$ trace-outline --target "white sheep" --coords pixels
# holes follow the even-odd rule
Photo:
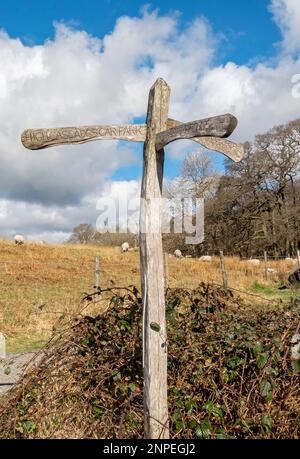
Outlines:
[[[23,245],[25,243],[25,239],[24,236],[20,235],[16,235],[14,238],[15,244],[18,245]]]
[[[121,251],[124,252],[128,252],[129,250],[129,244],[126,242],[124,242],[121,246]]]
[[[247,260],[247,262],[249,265],[256,266],[260,265],[260,260],[258,259],[251,259]]]
[[[174,252],[174,256],[179,259],[180,259],[184,256],[182,256],[182,252],[178,249],[177,248]]]
[[[297,261],[297,259],[289,258],[291,257],[286,257],[285,260],[287,263],[292,264],[296,263]]]
[[[267,273],[273,274],[277,274],[278,271],[276,269],[272,268],[267,268]]]
[[[212,261],[212,257],[208,255],[203,255],[205,256],[201,256],[199,259],[200,261],[205,262],[210,262]]]

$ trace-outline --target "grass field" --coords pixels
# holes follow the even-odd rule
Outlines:
[[[0,241],[0,330],[7,336],[7,352],[21,352],[41,347],[50,336],[61,315],[75,314],[80,308],[80,302],[85,293],[93,293],[95,280],[95,257],[100,256],[100,287],[135,285],[140,288],[139,259],[139,252],[129,252],[121,255],[119,248],[75,245],[47,245],[27,244],[23,246],[15,246],[12,242]],[[269,262],[268,267],[277,269],[277,274],[270,274],[268,280],[265,279],[263,263],[256,267],[250,266],[246,262],[234,257],[225,257],[229,288],[249,293],[240,295],[246,298],[249,304],[266,304],[270,301],[287,300],[293,296],[299,296],[299,290],[278,290],[279,286],[287,283],[288,274],[296,269],[296,263],[283,260]],[[221,276],[218,257],[214,257],[211,263],[206,263],[190,258],[178,260],[172,256],[168,256],[169,287],[195,288],[201,281],[221,284]],[[107,306],[104,302],[98,302],[91,306],[88,312],[95,313]]]

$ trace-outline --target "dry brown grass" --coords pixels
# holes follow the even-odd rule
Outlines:
[[[21,351],[41,346],[50,336],[58,318],[63,314],[72,314],[76,311],[85,292],[93,291],[94,282],[95,255],[100,257],[100,278],[101,288],[113,285],[126,286],[133,284],[140,287],[139,268],[139,252],[132,252],[121,254],[119,248],[75,245],[48,245],[26,244],[22,246],[15,246],[12,242],[0,241],[0,329],[7,335],[8,352]],[[277,270],[278,274],[269,276],[268,281],[264,277],[263,263],[257,267],[249,266],[246,262],[234,257],[226,257],[225,261],[229,287],[250,292],[254,295],[261,295],[270,299],[287,298],[294,293],[288,291],[278,291],[277,286],[281,283],[286,283],[287,278],[297,265],[286,261],[270,261],[268,266]],[[169,272],[169,287],[194,288],[201,282],[214,282],[221,285],[221,276],[218,257],[214,257],[211,263],[201,262],[197,259],[186,259],[178,260],[172,256],[168,256]],[[256,303],[263,302],[258,296],[250,296],[250,300]],[[90,307],[90,313],[99,312],[99,304]]]

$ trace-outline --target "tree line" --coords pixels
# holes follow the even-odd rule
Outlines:
[[[179,249],[185,254],[196,256],[203,254],[212,254],[222,250],[227,254],[238,255],[248,257],[261,255],[265,249],[271,256],[294,256],[300,247],[300,118],[284,125],[276,126],[264,134],[257,135],[253,143],[248,142],[244,143],[245,155],[241,162],[235,163],[230,160],[225,160],[225,172],[221,175],[214,172],[210,158],[203,150],[188,154],[183,163],[180,175],[177,179],[165,184],[164,196],[179,201],[186,197],[204,198],[205,218],[205,240],[200,244],[187,246],[185,242],[186,234],[163,234],[164,249],[169,252]],[[131,245],[139,244],[135,234],[105,233],[97,233],[91,225],[83,224],[74,229],[70,242],[92,242],[105,245],[121,245],[125,238]]]

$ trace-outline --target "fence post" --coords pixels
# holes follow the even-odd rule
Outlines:
[[[100,284],[99,279],[100,281],[100,269],[99,258],[100,257],[96,256],[95,261],[95,289],[99,289]]]
[[[5,359],[6,357],[6,341],[5,336],[4,334],[0,332],[0,357],[1,359]]]
[[[222,249],[220,252],[220,264],[222,276],[223,284],[224,291],[228,289],[228,284],[227,277],[224,260],[224,255]]]
[[[165,251],[164,253],[164,273],[165,287],[166,291],[168,288],[168,280],[169,276],[168,269],[168,255]]]
[[[268,278],[268,268],[267,264],[268,260],[267,255],[267,251],[264,251],[264,256],[265,272],[265,276],[267,280]]]
[[[300,269],[300,252],[298,249],[297,251],[297,255],[298,269]]]

